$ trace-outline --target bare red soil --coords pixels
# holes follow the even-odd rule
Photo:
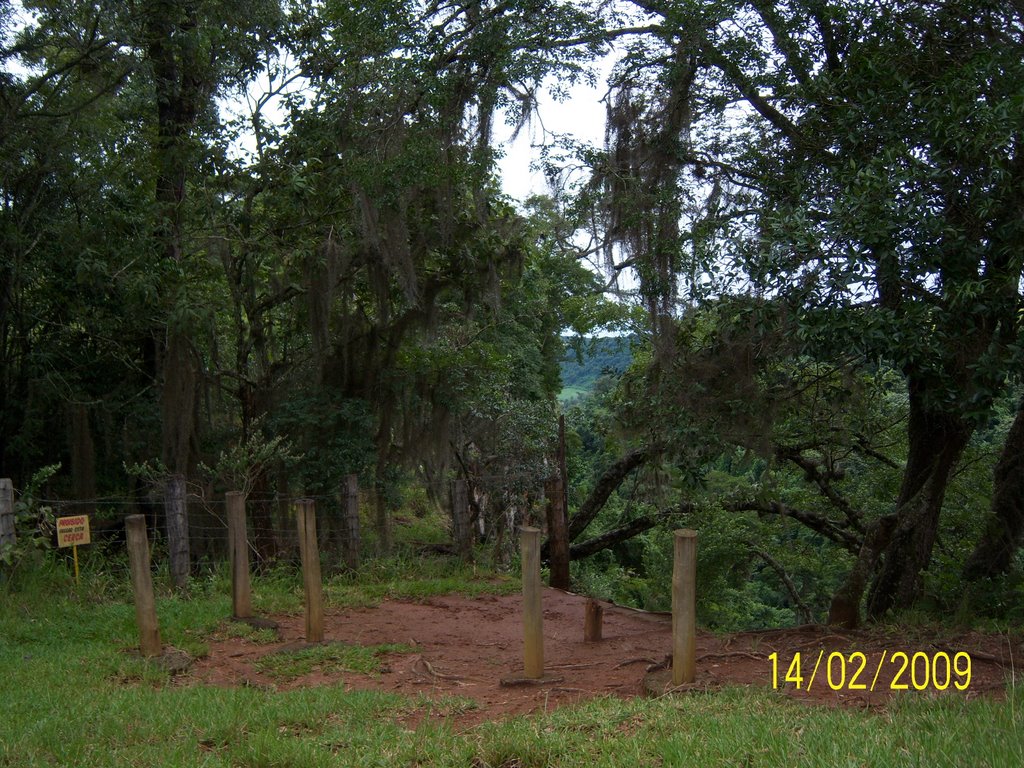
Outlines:
[[[603,695],[630,697],[647,693],[664,691],[669,673],[663,672],[671,647],[671,618],[604,604],[603,640],[592,644],[583,640],[585,598],[549,588],[543,593],[546,683],[540,685],[502,685],[502,680],[522,676],[523,651],[520,596],[440,597],[420,602],[388,601],[377,607],[327,612],[326,641],[370,646],[395,642],[415,647],[412,653],[387,655],[380,675],[317,671],[285,683],[260,672],[253,664],[263,655],[302,645],[304,630],[303,616],[273,617],[279,623],[280,643],[260,644],[237,638],[213,641],[208,656],[195,663],[186,679],[219,686],[253,685],[284,689],[329,684],[352,690],[377,690],[415,696],[422,693],[438,703],[437,714],[445,713],[444,696],[471,698],[478,707],[459,714],[459,722],[469,724],[515,714],[540,711]],[[1023,638],[967,632],[938,635],[919,629],[896,634],[884,629],[840,632],[828,627],[813,626],[723,635],[699,632],[697,640],[697,681],[691,688],[706,690],[729,685],[773,689],[772,653],[777,653],[779,694],[828,705],[879,706],[894,696],[955,696],[1002,695],[1016,668],[1024,669]],[[784,680],[795,653],[801,654],[801,690]],[[967,662],[958,652],[970,653],[971,677],[964,690],[965,676],[956,674]],[[900,675],[901,660],[895,653],[905,652],[909,663]],[[891,690],[891,683],[908,685],[906,690]],[[945,657],[952,662],[947,676]]]

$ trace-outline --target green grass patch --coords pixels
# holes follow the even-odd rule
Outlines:
[[[372,607],[387,599],[423,600],[440,595],[457,594],[469,597],[477,597],[485,594],[500,595],[513,594],[521,590],[521,582],[507,575],[501,575],[466,564],[451,558],[395,557],[368,562],[358,573],[335,577],[324,585],[324,598],[327,605],[335,608]]]
[[[221,623],[210,639],[222,640],[227,639],[244,639],[258,645],[270,644],[280,642],[280,636],[277,630],[261,627],[257,627],[242,621],[229,620]]]
[[[372,646],[362,646],[337,643],[330,643],[294,650],[282,650],[265,655],[255,662],[256,668],[280,681],[290,681],[317,671],[327,674],[343,671],[367,674],[379,674],[384,666],[383,656],[390,654],[410,653],[416,651],[413,647],[403,644],[384,644]]]
[[[569,386],[562,389],[557,396],[560,403],[566,403],[572,400],[586,396],[592,391],[592,387]]]
[[[235,768],[377,766],[495,767],[648,766],[797,766],[975,766],[999,768],[1024,765],[1024,688],[1012,687],[1005,700],[949,695],[937,698],[912,693],[898,698],[883,711],[808,705],[771,692],[735,689],[654,700],[605,698],[543,714],[468,727],[461,718],[477,706],[465,697],[402,697],[380,693],[347,691],[339,684],[283,691],[256,687],[225,689],[173,681],[156,666],[128,653],[138,643],[131,600],[116,584],[100,591],[101,598],[80,593],[57,569],[0,589],[0,765],[5,768],[63,765],[87,768],[112,766]],[[230,606],[224,582],[195,584],[187,600],[161,592],[156,605],[165,641],[175,645],[202,645],[212,633],[223,631]],[[298,675],[323,666],[373,673],[395,647],[360,647],[322,646],[272,664],[280,675]],[[427,587],[414,587],[415,577],[394,563],[369,569],[374,578],[344,585],[352,590],[378,589],[391,595],[432,594],[450,577],[467,590],[476,582],[470,568],[449,572],[450,564],[425,574]],[[288,579],[255,580],[256,591],[273,596],[300,583],[294,572]]]

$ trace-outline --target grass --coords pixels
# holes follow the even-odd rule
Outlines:
[[[259,688],[224,689],[173,681],[166,673],[127,652],[137,642],[130,594],[116,583],[98,583],[76,590],[62,569],[44,563],[14,584],[0,582],[0,766],[26,768],[37,766],[186,766],[268,768],[336,766],[543,767],[550,766],[1018,766],[1024,764],[1024,692],[1013,688],[1006,700],[904,696],[882,712],[810,706],[776,694],[737,689],[658,700],[605,698],[544,714],[467,727],[459,719],[475,707],[471,700],[453,697],[438,699],[349,691],[339,684],[284,691]],[[229,607],[227,581],[216,575],[195,585],[189,600],[160,594],[157,609],[165,642],[200,651],[215,633],[224,632]],[[382,594],[415,597],[454,583],[461,590],[489,589],[492,580],[438,565],[421,586],[403,567],[423,567],[409,562],[371,567],[365,583],[349,579],[327,585],[345,599],[374,601]],[[381,647],[364,649],[350,657],[343,646],[323,646],[300,663],[370,669],[380,662]],[[268,604],[289,604],[300,580],[283,572],[254,580],[255,591]],[[281,674],[303,674],[296,666],[283,666]]]
[[[279,641],[279,633],[274,629],[256,627],[242,621],[227,620],[220,623],[215,633],[209,639],[224,640],[229,638],[244,639],[258,645],[272,644]]]
[[[339,576],[324,585],[324,597],[326,605],[337,608],[374,606],[387,599],[423,600],[441,595],[454,594],[476,597],[486,594],[506,595],[521,591],[521,582],[517,579],[484,571],[450,558],[406,557],[394,557],[367,562],[357,575]]]
[[[366,674],[378,674],[385,664],[382,656],[389,654],[411,653],[416,649],[404,644],[384,644],[373,646],[363,646],[335,643],[296,650],[284,650],[262,656],[255,664],[257,668],[281,681],[289,681],[309,674],[315,670],[325,673],[344,671]]]
[[[590,393],[593,387],[586,387],[570,386],[562,388],[557,397],[559,402],[565,404],[574,399],[583,397]]]

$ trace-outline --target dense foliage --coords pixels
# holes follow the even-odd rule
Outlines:
[[[162,0],[148,3],[0,2],[0,473],[23,491],[40,468],[60,464],[45,492],[75,499],[148,499],[149,483],[185,476],[209,495],[240,486],[258,500],[301,493],[330,498],[348,474],[375,491],[375,542],[386,551],[402,492],[447,505],[450,480],[467,480],[481,535],[501,561],[509,552],[510,532],[525,519],[540,519],[545,482],[554,473],[559,391],[578,396],[593,380],[585,370],[559,378],[567,332],[581,336],[611,323],[629,334],[631,363],[619,377],[567,405],[568,490],[574,578],[583,586],[621,599],[662,607],[667,597],[669,530],[681,525],[700,529],[705,621],[731,625],[826,619],[849,625],[915,606],[1019,616],[1024,535],[1024,413],[1020,408],[1024,268],[1024,7],[987,1],[484,0],[475,3]],[[615,51],[609,79],[607,144],[602,150],[561,142],[563,160],[590,172],[580,184],[518,206],[501,194],[492,131],[496,119],[523,125],[537,110],[539,90],[573,84],[601,54]],[[622,372],[625,360],[588,356],[592,366]],[[596,275],[585,262],[600,251],[605,274]],[[276,557],[271,542],[255,542],[263,559]],[[256,520],[269,520],[270,507],[253,506]]]
[[[562,390],[559,397],[563,402],[591,394],[602,378],[617,379],[629,366],[631,359],[631,339],[627,337],[615,336],[583,339],[565,338],[566,343],[570,345],[560,363],[560,371]]]

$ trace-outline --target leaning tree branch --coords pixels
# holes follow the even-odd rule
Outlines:
[[[611,496],[633,470],[642,465],[658,452],[658,446],[645,446],[626,454],[605,470],[586,499],[569,521],[568,530],[568,538],[570,542],[578,538],[595,518]]]
[[[862,542],[862,538],[825,517],[809,511],[797,509],[778,501],[764,501],[757,499],[744,499],[735,501],[722,502],[722,507],[729,511],[753,511],[761,515],[778,515],[792,518],[841,546],[848,551],[855,555],[859,553]]]
[[[817,463],[803,455],[801,450],[784,446],[776,446],[776,456],[781,459],[788,460],[803,470],[807,478],[818,486],[820,493],[824,496],[838,509],[842,511],[851,527],[863,534],[865,530],[862,520],[862,514],[841,494],[832,486],[830,474],[822,471]]]
[[[590,556],[636,536],[656,526],[659,522],[659,518],[652,516],[644,516],[635,519],[620,527],[585,541],[570,546],[570,560],[576,560]]]
[[[730,512],[752,511],[762,515],[776,515],[792,518],[856,555],[860,553],[863,542],[862,537],[821,515],[792,507],[778,501],[767,501],[753,498],[721,502],[722,508]],[[692,502],[684,501],[673,508],[651,515],[645,515],[627,522],[607,532],[570,546],[570,559],[575,560],[590,556],[636,536],[656,526],[672,516],[693,513],[698,506]],[[807,610],[797,598],[793,599],[801,610]],[[546,543],[541,556],[546,558]],[[754,552],[759,556],[768,561],[760,552]]]
[[[753,553],[763,560],[779,576],[798,611],[804,624],[809,624],[813,622],[813,616],[811,611],[801,598],[795,585],[783,566],[773,557],[759,548],[752,542],[748,541],[747,543]]]
[[[867,437],[858,433],[854,435],[855,441],[854,450],[864,455],[874,459],[891,468],[902,471],[904,467],[886,455],[872,447]]]
[[[653,515],[645,515],[634,519],[610,531],[577,544],[570,545],[570,558],[574,560],[590,556],[621,542],[634,537],[656,526],[670,517],[692,513],[697,507],[691,502],[682,502],[673,509],[665,510]]]

